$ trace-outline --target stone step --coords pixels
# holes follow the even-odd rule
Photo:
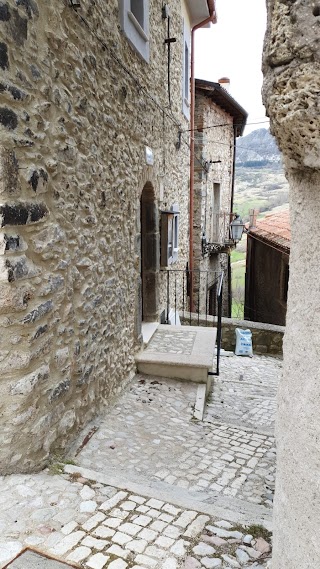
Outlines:
[[[212,370],[214,366],[216,334],[216,329],[212,328],[193,326],[183,326],[159,325],[146,348],[136,356],[136,360],[137,368],[140,373],[174,379],[179,379],[207,384],[208,382],[208,372]]]

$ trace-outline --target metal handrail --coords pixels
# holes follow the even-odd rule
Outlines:
[[[208,316],[217,316],[216,327],[217,327],[216,346],[216,372],[210,372],[209,375],[219,375],[220,355],[221,350],[222,328],[222,311],[223,289],[223,273],[209,270],[194,269],[192,272],[188,268],[184,269],[162,269],[166,274],[166,286],[167,290],[166,311],[166,324],[169,324],[170,307],[174,310],[174,323],[177,324],[177,313],[185,320],[185,313],[190,305],[190,278],[193,277],[195,294],[194,303],[197,309],[192,314],[189,309],[189,325],[194,324],[200,325],[200,314],[205,314],[206,325],[208,325]],[[214,318],[211,326],[215,326]],[[196,322],[193,321],[196,314]]]

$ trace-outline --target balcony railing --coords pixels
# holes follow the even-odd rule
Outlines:
[[[234,245],[234,242],[231,237],[230,228],[231,223],[235,217],[235,213],[221,212],[213,213],[211,219],[211,227],[207,236],[203,243],[203,249],[204,253],[221,252],[228,249]]]

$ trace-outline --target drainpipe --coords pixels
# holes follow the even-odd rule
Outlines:
[[[189,227],[189,253],[190,287],[190,312],[194,312],[193,289],[193,270],[194,266],[193,251],[193,232],[194,210],[194,166],[195,144],[194,136],[195,118],[195,88],[194,65],[195,37],[195,32],[209,23],[216,23],[216,16],[214,0],[208,0],[208,4],[210,16],[192,28],[191,35],[191,89],[190,112],[190,130],[191,134],[190,147],[190,194],[189,198],[190,202]]]

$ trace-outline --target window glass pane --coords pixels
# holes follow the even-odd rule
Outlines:
[[[189,50],[188,45],[185,41],[185,55],[184,76],[185,74],[184,81],[184,96],[186,100],[189,100]]]
[[[168,220],[168,258],[171,258],[173,255],[173,220],[172,218]]]
[[[144,28],[144,4],[143,0],[130,0],[130,7],[131,11],[142,28]]]

